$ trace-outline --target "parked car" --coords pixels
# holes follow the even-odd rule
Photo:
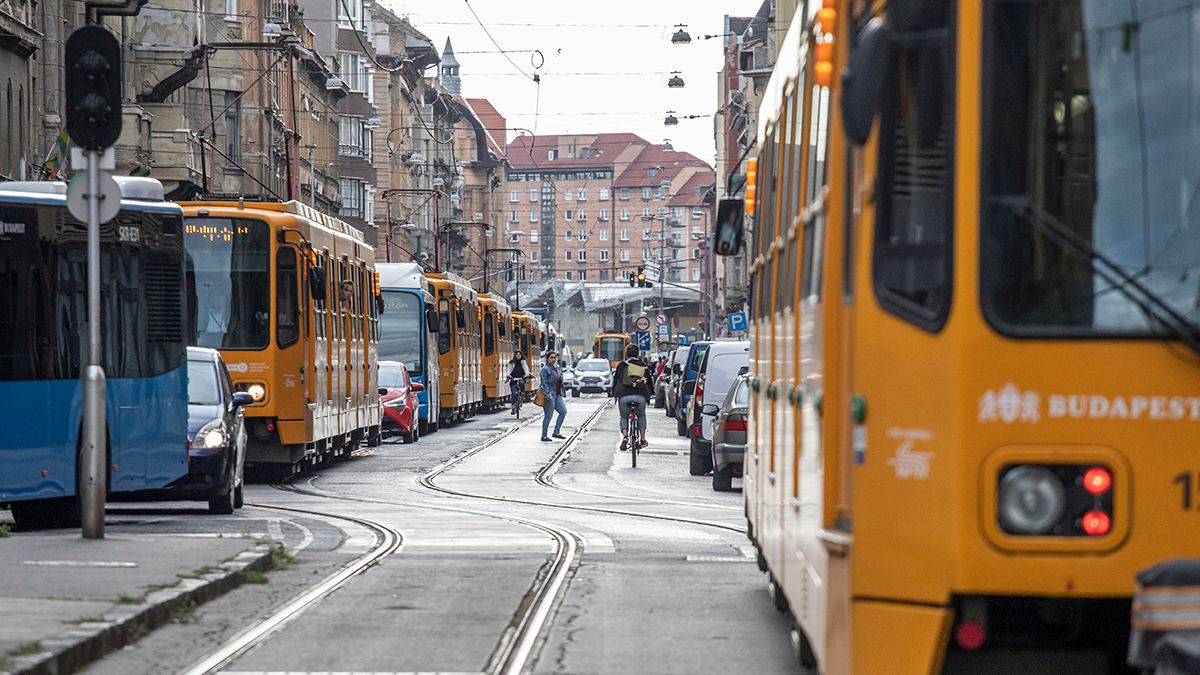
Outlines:
[[[661,409],[666,408],[668,399],[667,392],[670,383],[671,375],[671,363],[677,350],[671,350],[660,358],[657,364],[662,367],[657,370],[655,385],[655,398],[654,403],[655,407]]]
[[[690,454],[689,471],[691,475],[704,475],[713,469],[712,445],[713,425],[719,407],[743,368],[748,368],[750,343],[746,341],[712,342],[706,350],[695,382],[691,405],[692,411],[688,433],[690,440]]]
[[[695,342],[690,345],[684,359],[680,364],[681,370],[676,398],[675,417],[677,421],[677,432],[679,436],[687,437],[689,427],[688,408],[700,369],[702,361],[711,342]]]
[[[680,347],[673,351],[667,365],[665,393],[666,397],[666,417],[675,418],[679,402],[678,395],[680,390],[682,374],[682,362],[689,351],[687,347]]]
[[[610,394],[612,386],[612,373],[608,359],[600,358],[586,358],[577,363],[575,370],[576,382],[572,394],[576,396],[581,392],[586,393],[590,392]]]
[[[711,460],[713,468],[713,491],[732,491],[732,478],[741,478],[746,445],[748,424],[749,377],[742,368],[721,405],[706,404],[702,410],[702,414],[715,416],[713,427]]]
[[[399,361],[379,361],[379,379],[378,377],[380,400],[383,409],[382,426],[385,434],[391,432],[399,433],[405,443],[414,443],[420,438],[419,401],[418,393],[424,390],[423,384],[412,381],[404,364]]]
[[[580,393],[578,386],[578,375],[573,367],[564,367],[562,372],[563,374],[563,386],[564,394],[569,393],[574,397],[578,397]]]

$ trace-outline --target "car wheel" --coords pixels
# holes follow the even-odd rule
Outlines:
[[[665,408],[664,396],[660,393],[656,393],[654,400],[655,408],[661,409]]]
[[[687,437],[687,433],[688,431],[687,426],[683,419],[679,419],[677,416],[677,434],[681,437]]]
[[[244,505],[243,485],[238,485],[234,492],[234,509],[241,509]]]
[[[702,454],[697,454],[694,442],[689,453],[689,475],[696,476],[703,476],[710,470],[708,458]]]
[[[733,466],[728,466],[721,469],[713,469],[713,490],[719,492],[725,492],[732,491]]]
[[[418,439],[419,435],[419,430],[416,428],[407,433],[403,434],[403,439],[406,444],[416,443]]]
[[[225,515],[233,513],[235,506],[235,488],[231,486],[223,495],[218,495],[208,500],[209,510],[211,514]]]
[[[579,398],[581,394],[580,390],[577,387],[576,389],[572,389],[571,394],[572,398]]]

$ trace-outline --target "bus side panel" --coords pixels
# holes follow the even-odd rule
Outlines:
[[[112,446],[110,467],[114,467],[111,488],[115,492],[164,487],[187,474],[187,390],[186,365],[163,374],[148,378],[113,379],[107,381],[108,437]]]
[[[82,390],[79,380],[0,381],[0,398],[7,403],[0,407],[0,425],[5,430],[0,436],[0,453],[4,469],[0,474],[0,502],[68,496],[74,493],[76,448],[82,411]],[[46,424],[47,415],[58,418],[58,423]]]

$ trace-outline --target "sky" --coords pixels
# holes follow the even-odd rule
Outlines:
[[[722,38],[700,39],[701,35],[722,33],[724,15],[752,16],[762,0],[605,0],[601,2],[576,0],[381,0],[430,38],[441,53],[448,35],[461,66],[462,93],[465,97],[489,99],[512,127],[522,127],[540,134],[567,133],[633,132],[656,144],[669,138],[676,150],[685,150],[713,165],[715,154],[713,114],[720,104],[717,98],[718,72],[722,65]],[[673,45],[669,39],[679,23],[684,23],[694,40],[688,45]],[[666,83],[676,69],[687,83],[683,89],[669,89]],[[476,20],[472,9],[512,62],[501,53]],[[680,124],[668,127],[662,123],[668,111],[674,111]],[[538,73],[541,83],[536,85],[528,75]],[[510,141],[519,132],[508,131]],[[683,119],[687,115],[701,115],[695,119]]]

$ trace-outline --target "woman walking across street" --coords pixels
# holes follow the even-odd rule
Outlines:
[[[510,387],[510,394],[511,414],[516,414],[517,410],[516,403],[518,398],[524,390],[524,381],[530,375],[527,362],[522,351],[516,350],[512,358],[509,363],[508,379]]]
[[[548,433],[551,417],[556,410],[558,415],[553,434],[553,438],[564,439],[560,432],[566,412],[566,405],[562,393],[562,374],[557,365],[557,354],[549,350],[544,357],[545,362],[540,372],[540,383],[541,391],[544,397],[543,405],[544,415],[542,426],[542,441],[547,442],[552,440]]]
[[[621,451],[627,450],[629,435],[629,417],[632,405],[637,402],[637,424],[641,447],[646,445],[647,416],[646,412],[653,390],[650,383],[649,368],[644,361],[639,358],[639,348],[631,344],[626,349],[626,360],[617,365],[613,379],[613,396],[618,400],[620,424],[622,436]]]

